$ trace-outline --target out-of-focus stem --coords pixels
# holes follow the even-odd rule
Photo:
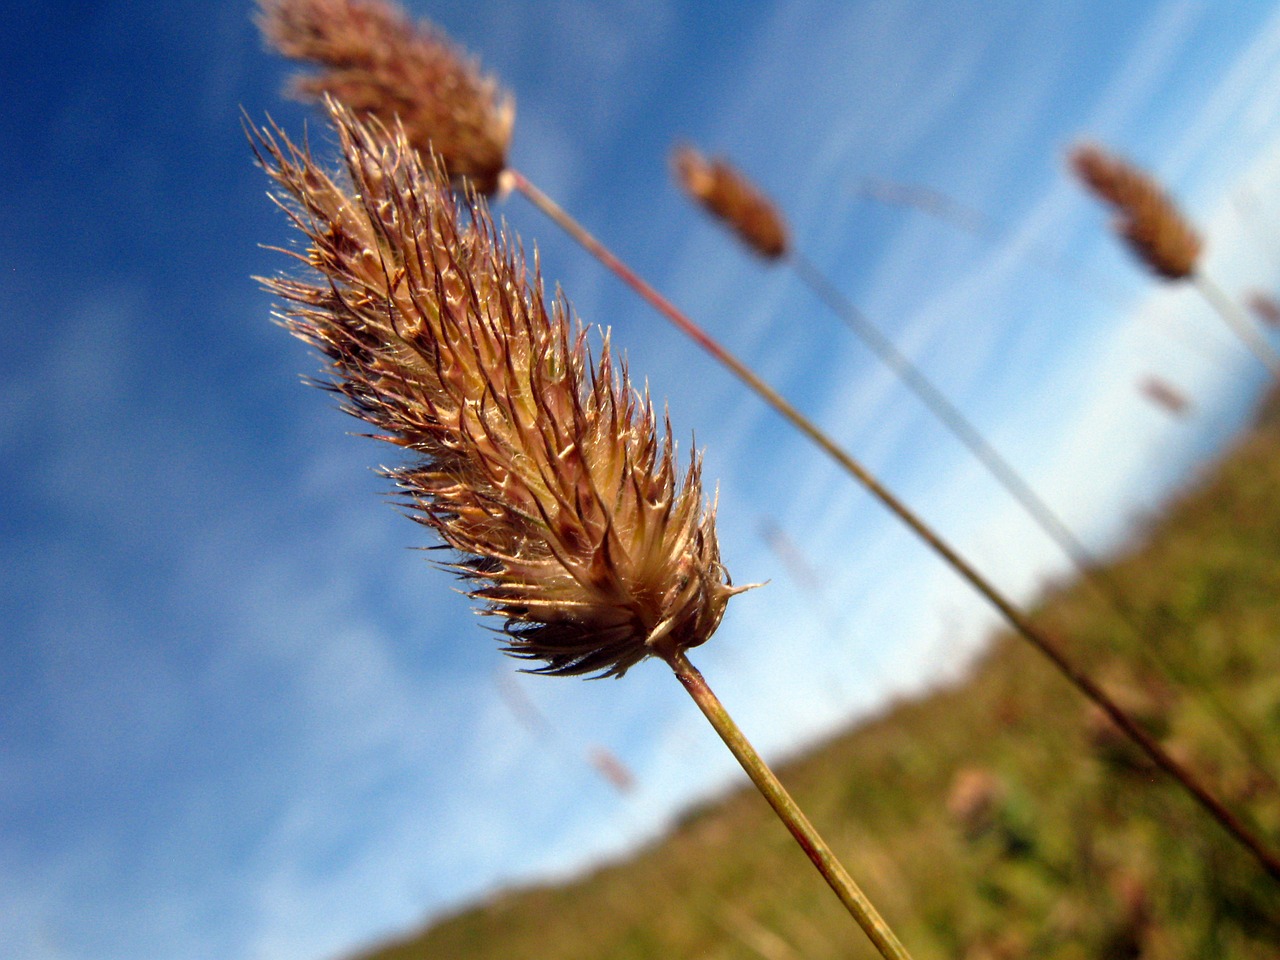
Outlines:
[[[1197,682],[1169,658],[1162,655],[1159,646],[1148,635],[1122,588],[1038,493],[952,401],[915,364],[802,254],[793,250],[786,255],[798,277],[899,378],[952,433],[1018,503],[1042,531],[1061,549],[1081,577],[1096,590],[1139,644],[1138,654],[1154,667],[1195,692],[1228,731],[1245,757],[1276,791],[1280,791],[1280,783],[1270,769],[1263,750],[1255,735],[1213,690]]]
[[[910,955],[763,759],[742,733],[740,729],[698,671],[680,650],[663,656],[681,683],[764,797],[852,916],[886,960],[910,960]]]
[[[1280,354],[1264,338],[1239,305],[1223,291],[1217,283],[1200,270],[1192,275],[1192,282],[1203,297],[1258,360],[1267,367],[1275,379],[1280,380]]]
[[[1066,679],[1095,704],[1160,768],[1173,778],[1188,793],[1253,856],[1272,878],[1280,883],[1280,860],[1189,770],[1176,761],[1121,708],[1105,691],[1067,657],[1059,645],[1031,623],[1001,592],[884,485],[801,412],[615,256],[604,245],[518,171],[508,168],[503,175],[507,185],[516,189],[657,310],[663,316],[738,377],[806,437],[824,451],[927,544],[1002,614],[1013,629],[1044,654]]]

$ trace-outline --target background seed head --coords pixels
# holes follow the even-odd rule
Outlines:
[[[1159,276],[1173,280],[1189,277],[1196,269],[1203,244],[1198,234],[1153,179],[1127,161],[1094,144],[1082,144],[1073,149],[1069,157],[1070,166],[1087,188],[1117,212],[1115,229],[1138,258]]]
[[[514,99],[430,23],[413,21],[401,8],[381,0],[260,0],[259,26],[269,43],[284,56],[318,66],[318,72],[296,78],[291,89],[307,100],[329,95],[358,113],[379,118],[389,126],[399,121],[409,142],[423,152],[434,151],[455,183],[466,178],[479,193],[493,193],[504,168],[515,117]]]
[[[672,152],[672,168],[678,182],[690,197],[722,221],[748,246],[762,257],[772,260],[784,256],[788,249],[788,230],[784,219],[773,203],[735,168],[721,158],[707,159],[689,145],[678,145]]]

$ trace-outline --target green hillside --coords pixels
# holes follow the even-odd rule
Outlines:
[[[890,709],[778,772],[918,960],[1260,958],[1280,957],[1280,885],[1271,881],[1196,807],[1144,764],[1023,642],[1002,636],[962,683]],[[1245,761],[1205,704],[1217,696],[1254,732],[1268,768],[1280,769],[1280,404],[1274,397],[1254,427],[1201,483],[1177,500],[1111,570],[1161,646],[1160,656],[1198,692],[1157,679],[1116,646],[1123,642],[1107,609],[1081,586],[1061,589],[1037,612],[1039,622],[1066,640],[1175,754],[1196,768],[1273,843],[1280,846],[1280,787]],[[439,921],[413,939],[368,953],[369,960],[513,960],[639,960],[643,958],[810,960],[874,956],[872,949],[757,794],[745,791],[691,814],[668,837],[629,860],[566,885],[516,891]]]

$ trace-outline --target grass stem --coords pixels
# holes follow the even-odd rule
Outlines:
[[[696,668],[681,650],[663,657],[686,690],[767,801],[846,908],[886,960],[910,960],[910,955],[763,759],[750,743]]]
[[[1280,381],[1280,353],[1265,340],[1257,327],[1248,317],[1237,303],[1225,293],[1219,285],[1202,271],[1197,271],[1191,278],[1193,283],[1202,296],[1258,360],[1264,364],[1276,380]]]
[[[814,423],[627,266],[572,217],[518,171],[509,167],[502,175],[508,187],[517,190],[660,313],[742,381],[806,437],[826,453],[929,546],[1002,614],[1011,627],[1041,652],[1078,691],[1095,704],[1158,766],[1185,790],[1197,803],[1252,855],[1272,879],[1280,883],[1280,860],[1195,774],[1172,757],[1095,682],[1069,658],[1059,644],[1030,622],[996,587],[864,467]]]
[[[1050,506],[955,404],[803,254],[792,248],[785,256],[801,281],[902,381],[1022,508],[1032,521],[1059,547],[1081,577],[1109,607],[1137,644],[1136,655],[1187,689],[1210,710],[1250,764],[1279,795],[1280,781],[1272,770],[1258,738],[1210,686],[1195,679],[1170,658],[1163,655],[1115,577],[1092,554]]]

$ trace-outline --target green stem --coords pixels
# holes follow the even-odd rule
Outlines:
[[[1216,821],[1255,858],[1272,879],[1280,883],[1280,860],[1187,768],[1178,763],[1047,636],[1030,622],[1001,592],[907,506],[800,411],[692,321],[626,265],[556,203],[513,168],[503,172],[508,182],[665,317],[755,392],[807,438],[824,451],[930,547],[1003,615],[1016,632],[1044,654],[1066,679],[1095,704],[1158,766],[1176,781]]]
[[[1203,297],[1259,361],[1267,367],[1275,379],[1280,380],[1280,354],[1265,339],[1239,306],[1210,278],[1202,272],[1196,272],[1192,277],[1192,282]]]
[[[766,763],[750,743],[696,668],[689,661],[682,650],[660,653],[692,698],[764,797],[852,916],[886,960],[910,960],[910,955]]]

